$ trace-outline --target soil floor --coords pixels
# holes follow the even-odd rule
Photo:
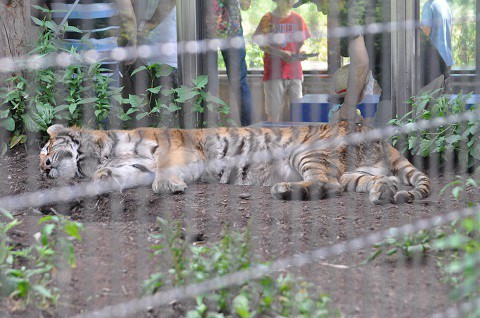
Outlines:
[[[59,271],[58,282],[62,298],[54,316],[66,317],[134,299],[142,295],[142,282],[154,271],[154,262],[149,257],[152,241],[149,234],[158,230],[156,218],[169,216],[182,222],[189,236],[209,242],[217,242],[221,237],[226,225],[232,230],[244,232],[251,223],[251,242],[256,261],[270,261],[328,246],[451,211],[459,208],[447,190],[444,195],[439,195],[441,188],[454,179],[444,176],[434,177],[433,193],[427,200],[414,204],[373,206],[365,194],[347,193],[340,197],[317,201],[277,201],[271,196],[269,188],[212,184],[198,184],[190,186],[184,195],[156,195],[147,187],[59,204],[13,211],[22,222],[13,233],[16,244],[30,244],[39,228],[36,223],[43,215],[52,213],[52,209],[84,224],[83,240],[76,245],[77,269]],[[300,267],[284,268],[315,284],[319,292],[329,294],[332,299],[332,307],[338,309],[343,317],[427,317],[455,305],[450,302],[451,287],[441,282],[443,276],[435,258],[428,256],[419,261],[407,261],[401,257],[393,258],[380,257],[366,266],[359,265],[373,250],[366,248],[338,255]],[[39,173],[37,153],[27,154],[23,148],[16,148],[0,159],[3,168],[0,177],[3,181],[0,191],[1,197],[57,186],[57,181],[44,179]],[[167,308],[143,310],[134,317],[180,317],[185,313],[171,305]],[[3,302],[0,315],[19,317],[43,316],[40,312],[26,311],[13,312],[11,306]]]

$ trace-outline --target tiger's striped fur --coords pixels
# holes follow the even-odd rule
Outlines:
[[[104,131],[67,128],[56,124],[49,128],[50,140],[41,151],[40,164],[43,173],[52,178],[64,178],[83,177],[98,179],[111,177],[121,180],[147,174],[154,174],[153,190],[158,193],[183,193],[189,184],[198,181],[227,183],[241,185],[253,185],[272,186],[271,193],[278,199],[320,199],[331,196],[339,196],[344,191],[368,192],[370,201],[377,204],[411,202],[427,197],[430,192],[430,182],[428,177],[417,169],[394,148],[384,141],[376,141],[348,146],[341,142],[325,147],[319,147],[320,143],[328,138],[346,136],[348,129],[346,122],[338,124],[280,128],[220,128],[189,130],[173,129],[141,128],[125,131],[118,130]],[[398,190],[401,183],[414,188],[409,190]],[[356,132],[362,132],[369,129],[363,126],[356,126]]]

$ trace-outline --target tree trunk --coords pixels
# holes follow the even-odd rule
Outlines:
[[[29,51],[31,50],[31,44],[35,32],[31,22],[30,13],[30,0],[0,0],[0,59],[7,57],[15,58],[22,57]],[[0,72],[0,86],[2,86],[5,79],[19,72],[4,73],[6,72]]]

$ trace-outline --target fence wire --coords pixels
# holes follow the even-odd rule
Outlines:
[[[239,197],[238,188],[225,189],[228,199],[223,199],[222,193],[205,193],[202,189],[184,194],[185,201],[181,207],[181,218],[189,233],[195,231],[198,215],[205,212],[190,202],[199,203],[208,196],[207,209],[219,205],[232,214],[224,217],[205,214],[205,232],[214,232],[225,223],[240,227],[243,215],[248,215],[259,238],[256,243],[274,260],[267,264],[254,265],[250,268],[181,287],[164,288],[152,295],[140,297],[138,292],[133,296],[126,290],[121,272],[130,253],[123,240],[123,233],[116,232],[110,242],[99,241],[100,234],[91,229],[85,232],[86,239],[91,245],[86,247],[81,260],[85,267],[80,286],[86,290],[70,290],[85,298],[74,303],[73,296],[66,300],[67,305],[57,312],[58,316],[89,317],[123,317],[144,314],[147,308],[166,306],[207,293],[243,284],[271,274],[317,265],[342,254],[349,263],[357,253],[385,239],[402,237],[478,215],[479,206],[462,209],[452,208],[452,203],[436,204],[433,198],[414,205],[384,206],[380,216],[355,200],[343,202],[326,200],[318,203],[324,210],[308,205],[300,204],[286,207],[286,202],[266,203],[250,193],[240,195],[250,198],[249,208],[241,207],[231,197]],[[382,317],[389,315],[396,317],[419,316],[415,309],[422,308],[421,314],[437,312],[430,317],[463,317],[479,307],[479,299],[464,303],[443,304],[441,308],[434,307],[439,301],[429,303],[439,283],[429,276],[408,285],[407,278],[394,271],[399,268],[412,266],[419,276],[429,268],[424,264],[399,260],[384,267],[373,267],[363,273],[364,287],[356,290],[348,284],[352,273],[340,274],[326,270],[318,275],[328,277],[330,290],[337,288],[332,303],[341,298],[340,310],[345,316],[358,317],[363,316]],[[19,211],[58,203],[64,204],[81,199],[91,203],[100,195],[111,194],[107,221],[90,221],[96,210],[85,204],[83,214],[93,228],[111,226],[124,222],[135,228],[129,239],[138,251],[134,271],[137,284],[151,272],[144,260],[147,256],[145,236],[154,224],[149,224],[152,211],[144,186],[151,185],[155,175],[121,181],[115,180],[88,181],[75,184],[4,196],[0,198],[0,208],[10,211]],[[245,37],[233,37],[226,39],[210,39],[150,44],[104,50],[88,49],[72,55],[66,52],[28,55],[20,57],[0,57],[0,74],[31,70],[64,69],[73,65],[95,65],[104,61],[123,62],[133,58],[148,59],[169,56],[190,56],[240,48],[244,45]],[[480,120],[480,109],[457,114],[418,121],[400,126],[391,126],[338,138],[332,138],[297,147],[324,149],[340,144],[353,145],[397,136],[418,134],[455,124],[460,126]],[[339,39],[361,32],[371,35],[420,29],[420,20],[384,23],[372,23],[365,27],[333,27],[328,29],[328,39]],[[277,152],[261,151],[250,153],[247,159],[242,154],[209,162],[213,166],[236,166],[240,163],[252,165],[275,159],[284,159],[292,149],[282,149]],[[309,245],[293,235],[287,245],[282,239],[269,236],[282,221],[288,225],[286,231],[299,232],[310,230],[310,241],[320,240]],[[121,196],[123,190],[139,187],[135,200],[137,210],[131,223],[124,221],[122,205],[127,204]],[[99,285],[113,287],[114,291],[124,295],[105,301],[94,302]],[[372,310],[374,298],[368,296],[369,288],[400,304],[394,307],[387,300]],[[433,153],[429,161],[429,175],[433,180],[440,176],[437,159]],[[162,212],[156,214],[163,217],[176,208],[174,203],[165,199],[165,206],[158,207]],[[101,264],[101,248],[111,248],[111,264]],[[361,214],[367,234],[359,234],[356,227],[359,217],[356,211],[362,209]],[[258,36],[252,40],[259,44],[278,44],[274,38]],[[31,174],[38,169],[29,151],[25,161]],[[447,179],[454,170],[454,163],[448,163],[440,177]],[[462,148],[446,159],[461,161],[465,147],[462,143]],[[426,303],[412,309],[403,298],[412,300],[419,299]],[[27,212],[25,229],[29,231],[35,227]],[[319,39],[327,37],[326,32],[319,31],[312,36]],[[101,267],[112,269],[105,277],[100,277]],[[319,86],[314,93],[327,94],[327,88]],[[358,298],[355,292],[361,292],[363,304],[353,304]],[[313,224],[301,223],[302,218],[313,217]],[[479,16],[473,21],[456,21],[457,25],[478,22]],[[62,289],[69,290],[69,277],[63,281]],[[374,226],[374,219],[380,220],[382,230]],[[27,183],[32,186],[36,179],[30,175]],[[250,187],[248,191],[261,193],[258,187]],[[324,233],[315,233],[322,225],[327,229]],[[417,167],[420,159],[412,157],[413,162]],[[467,168],[459,172],[468,178]],[[339,207],[346,215],[335,214]],[[206,73],[214,73],[218,70],[214,67]],[[279,222],[278,215],[288,215]],[[396,276],[390,282],[392,270]],[[419,291],[420,296],[408,294]],[[320,226],[314,222],[326,222]],[[104,281],[114,281],[109,285]]]

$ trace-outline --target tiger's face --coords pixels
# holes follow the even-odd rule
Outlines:
[[[58,137],[50,139],[40,152],[40,167],[45,176],[52,178],[70,179],[79,176],[78,159],[79,155],[78,148],[78,144],[73,141],[69,136],[58,136]]]

